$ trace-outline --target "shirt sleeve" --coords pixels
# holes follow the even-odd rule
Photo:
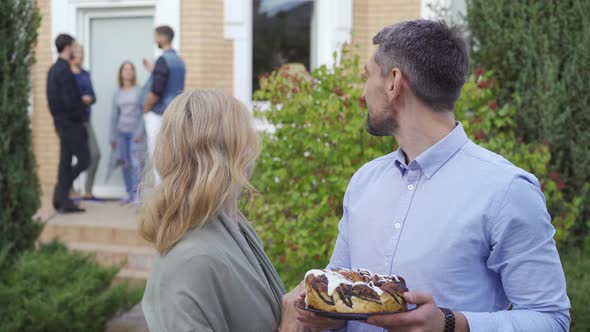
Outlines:
[[[343,201],[343,215],[339,223],[338,230],[338,235],[332,256],[327,269],[344,268],[351,268],[348,230],[349,226],[348,215],[348,209],[350,193],[353,186],[354,176],[346,191]]]
[[[169,76],[169,69],[167,63],[163,57],[159,57],[155,64],[155,66],[152,74],[153,78],[152,89],[151,87],[151,92],[161,97],[165,91]]]
[[[93,88],[93,86],[90,73],[88,72],[86,72],[88,82],[89,92],[90,96],[94,99],[93,100],[92,104],[95,104],[97,100],[95,92]]]
[[[515,176],[498,208],[498,214],[489,226],[491,249],[487,262],[488,268],[498,274],[501,279],[501,286],[512,305],[512,309],[491,313],[463,312],[468,322],[471,331],[529,331],[533,332],[568,331],[570,323],[569,309],[570,304],[566,291],[566,284],[563,270],[553,237],[555,232],[545,205],[545,198],[539,187],[538,180],[523,176]]]

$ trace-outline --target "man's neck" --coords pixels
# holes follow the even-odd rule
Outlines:
[[[438,113],[424,113],[421,111],[413,115],[406,124],[400,126],[393,135],[406,156],[408,164],[421,154],[440,141],[450,133],[455,127],[455,120],[452,112]]]
[[[70,60],[68,55],[63,53],[60,53],[59,56],[59,58],[67,62],[69,62],[69,60]]]
[[[162,49],[163,53],[164,52],[168,50],[172,49],[172,45],[170,44],[168,45],[163,45],[161,49]]]

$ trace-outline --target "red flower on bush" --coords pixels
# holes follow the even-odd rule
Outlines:
[[[497,102],[494,100],[488,102],[488,107],[494,111],[496,111],[498,107]]]
[[[550,172],[548,175],[549,179],[551,179],[551,180],[556,182],[560,180],[560,174],[556,172]]]
[[[293,92],[291,93],[299,93],[299,91],[300,91],[298,87],[294,86],[296,87],[293,87],[291,91]]]
[[[566,187],[565,183],[560,180],[555,181],[556,184],[558,189],[561,191],[563,191]]]
[[[341,96],[343,95],[343,91],[341,87],[335,87],[333,90],[333,91],[337,96]]]
[[[484,131],[481,129],[477,131],[474,134],[474,139],[477,140],[481,140],[484,136]]]
[[[545,192],[545,184],[543,183],[541,183],[541,191],[544,192]]]
[[[288,90],[287,86],[283,85],[282,84],[279,88],[279,90],[283,93],[287,93],[288,91]]]
[[[285,72],[282,72],[281,75],[281,77],[286,78],[288,78],[290,76],[289,73]]]
[[[481,89],[485,89],[489,88],[489,83],[486,79],[486,81],[479,82],[477,86]]]
[[[358,102],[359,106],[363,108],[367,106],[366,99],[366,98],[362,97],[362,96],[358,98]]]
[[[475,76],[478,77],[482,75],[484,71],[482,67],[481,66],[477,66],[475,70],[474,71]]]
[[[344,107],[348,108],[350,106],[349,99],[347,96],[343,102]]]

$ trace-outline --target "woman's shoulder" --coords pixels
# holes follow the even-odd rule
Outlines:
[[[190,230],[185,235],[175,246],[166,253],[157,258],[160,264],[165,266],[169,270],[173,271],[177,269],[182,269],[189,268],[196,266],[220,267],[224,265],[226,261],[226,257],[231,254],[228,249],[229,247],[226,242],[226,238],[220,229],[212,222],[201,227]],[[206,272],[206,269],[201,269],[202,272]]]

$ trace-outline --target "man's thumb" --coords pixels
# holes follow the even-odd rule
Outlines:
[[[404,294],[404,298],[408,304],[422,305],[433,301],[431,294],[427,293],[415,292],[407,292],[405,293]]]

